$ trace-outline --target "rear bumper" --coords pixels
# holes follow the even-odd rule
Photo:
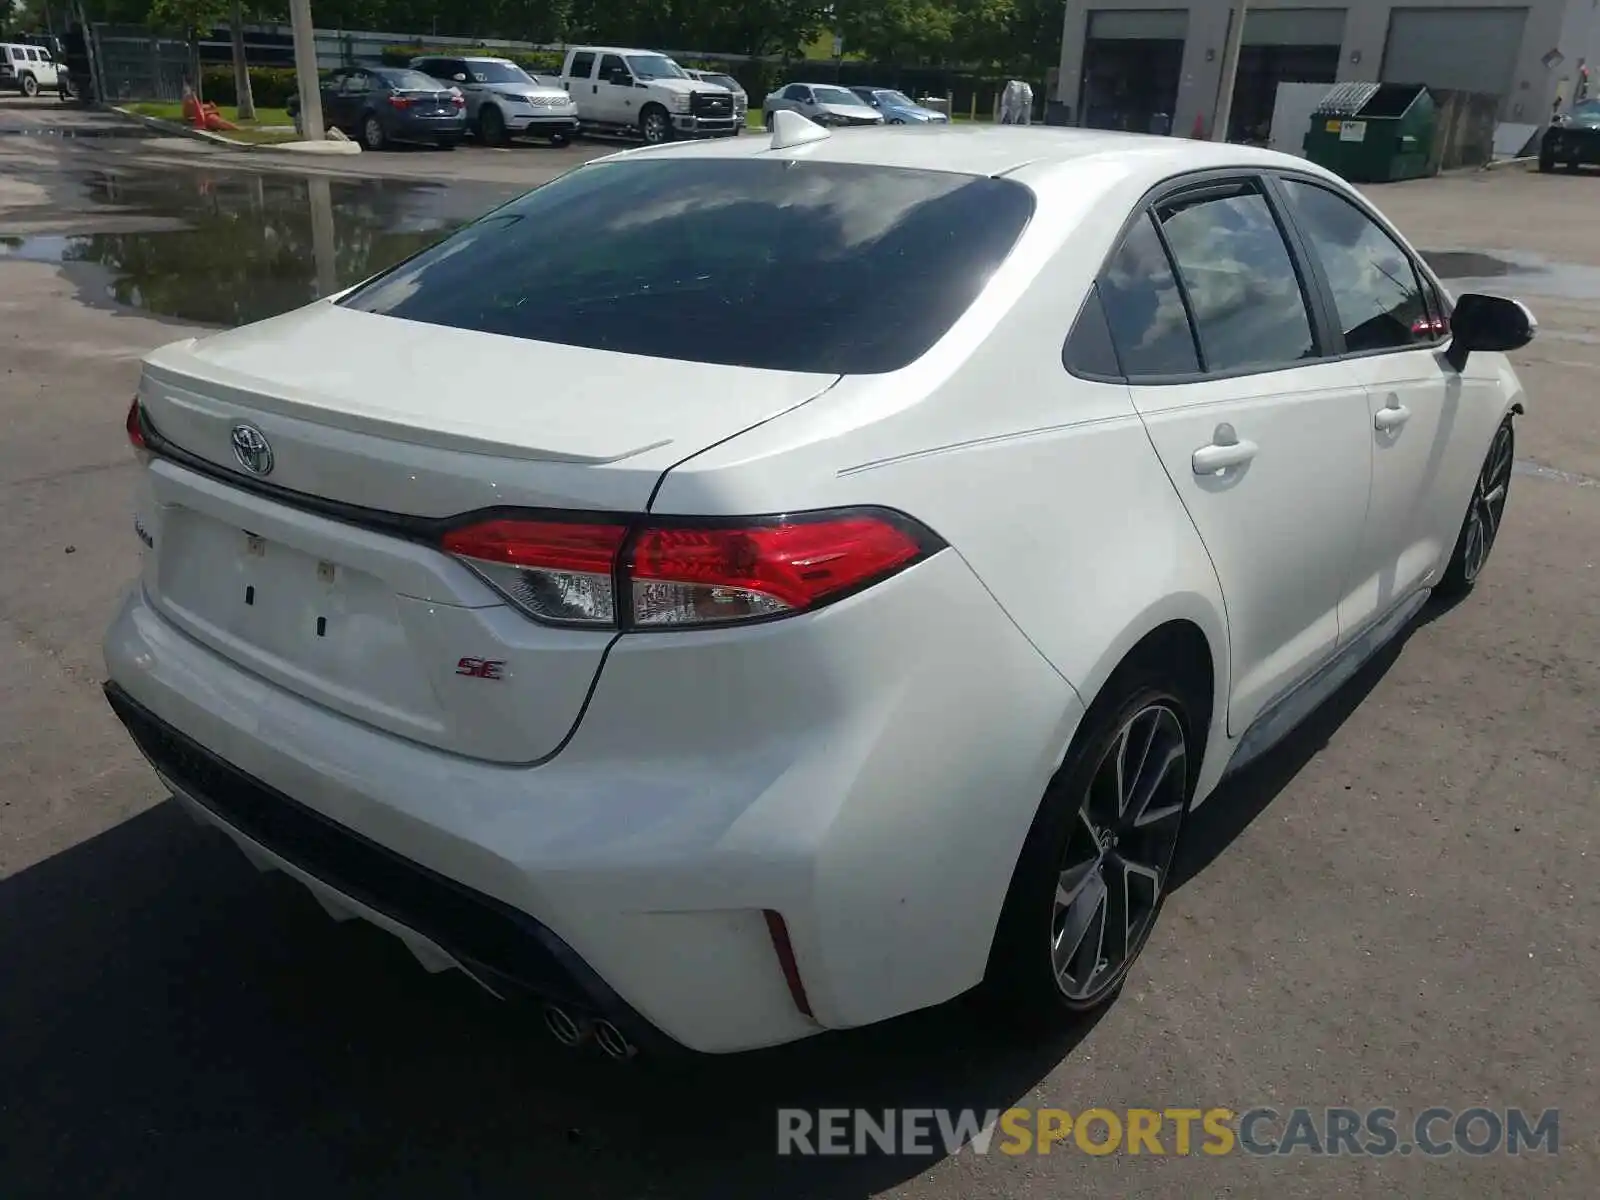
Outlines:
[[[402,139],[414,139],[431,141],[464,139],[466,132],[466,121],[464,116],[456,115],[442,117],[406,115],[396,117],[390,135]]]
[[[108,703],[157,772],[192,813],[229,834],[258,865],[283,870],[312,890],[329,909],[365,918],[402,938],[430,968],[457,967],[503,998],[536,998],[558,1002],[612,1021],[638,1044],[655,1050],[681,1049],[643,1020],[563,941],[528,915],[398,855],[245,774],[156,716],[114,682],[104,685]]]
[[[161,772],[212,819],[429,944],[487,983],[559,998],[608,1016],[644,1047],[658,1034],[695,1051],[728,1052],[791,1041],[828,1029],[862,1025],[950,999],[980,981],[1010,874],[1046,783],[1082,712],[1075,693],[1024,638],[953,551],[945,551],[878,587],[809,616],[740,630],[622,637],[610,654],[579,727],[563,751],[541,767],[507,767],[449,755],[337,715],[235,666],[174,627],[134,589],[104,639],[112,703]],[[805,1016],[791,993],[764,914],[782,914],[811,1013]]]

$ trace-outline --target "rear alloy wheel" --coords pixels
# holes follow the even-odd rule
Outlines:
[[[641,134],[646,144],[651,145],[663,144],[672,140],[673,128],[668,114],[658,106],[651,106],[645,110],[640,119]]]
[[[1462,597],[1473,588],[1492,551],[1504,515],[1514,464],[1515,435],[1511,417],[1507,416],[1498,427],[1483,465],[1475,482],[1471,500],[1450,562],[1436,591],[1444,598]]]
[[[1191,751],[1189,710],[1180,688],[1165,685],[1150,671],[1138,667],[1118,673],[1085,720],[1085,725],[1045,797],[1021,855],[996,935],[985,986],[1009,1010],[1026,1014],[1081,1013],[1098,1008],[1112,999],[1147,940],[1163,905],[1198,762],[1198,749]]]
[[[39,90],[39,86],[36,78],[30,74],[25,74],[21,76],[21,87],[23,95],[30,98],[37,97]]]
[[[368,114],[363,121],[362,132],[364,148],[369,151],[382,151],[386,146],[388,140],[378,117],[374,114]]]

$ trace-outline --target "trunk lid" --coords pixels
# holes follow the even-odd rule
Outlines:
[[[174,451],[151,462],[137,517],[148,547],[143,583],[151,601],[172,623],[228,660],[339,714],[465,756],[506,763],[532,763],[558,748],[578,717],[612,633],[541,625],[509,606],[472,571],[432,545],[431,520],[498,506],[642,512],[663,472],[675,462],[817,395],[836,378],[649,359],[423,325],[319,304],[260,324],[157,351],[147,359],[139,394],[158,447]],[[235,452],[234,433],[243,425],[271,446],[271,467],[255,475],[244,464],[262,456]]]

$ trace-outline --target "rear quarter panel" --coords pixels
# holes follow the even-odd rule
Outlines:
[[[1115,160],[1075,165],[1071,175],[1029,180],[1038,194],[1038,215],[981,297],[942,341],[914,365],[889,375],[849,377],[820,399],[689,460],[667,473],[651,509],[665,513],[756,513],[863,504],[886,505],[909,513],[939,533],[970,565],[1001,608],[1088,705],[1127,652],[1154,627],[1184,618],[1200,627],[1212,649],[1216,714],[1226,713],[1228,647],[1223,602],[1211,562],[1157,457],[1125,386],[1074,379],[1062,365],[1062,348],[1090,283],[1149,177]],[[1201,779],[1203,789],[1221,772],[1214,752]],[[1213,752],[1226,749],[1214,724]]]

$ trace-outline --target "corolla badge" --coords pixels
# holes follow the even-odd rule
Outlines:
[[[231,433],[231,442],[236,459],[245,470],[257,476],[265,476],[273,470],[274,456],[271,446],[259,430],[249,424],[241,424],[234,427]]]

